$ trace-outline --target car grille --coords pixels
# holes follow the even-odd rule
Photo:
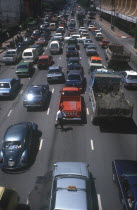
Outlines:
[[[8,161],[8,166],[12,167],[16,164],[15,163],[14,161]]]

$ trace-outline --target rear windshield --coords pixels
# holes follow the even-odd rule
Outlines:
[[[79,60],[71,60],[70,59],[69,64],[79,64]]]
[[[101,63],[101,60],[92,60],[92,63]]]
[[[9,150],[15,150],[21,148],[21,141],[6,141],[4,144],[4,149]]]
[[[9,83],[0,83],[0,87],[1,89],[4,88],[10,88],[10,87]]]
[[[50,48],[53,49],[58,48],[58,44],[51,44]]]
[[[47,63],[48,61],[48,59],[39,59],[39,63]]]
[[[56,70],[49,70],[49,73],[52,74],[56,73],[60,73],[60,70],[58,69],[54,69]]]
[[[68,78],[68,80],[81,80],[81,79],[80,75],[69,75]]]
[[[128,74],[127,79],[132,80],[137,80],[137,75],[129,75]]]
[[[25,51],[24,56],[33,56],[31,52],[26,52]]]

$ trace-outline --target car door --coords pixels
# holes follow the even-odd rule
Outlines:
[[[27,129],[27,131],[25,139],[25,149],[26,149],[28,153],[28,157],[29,159],[27,160],[31,161],[33,156],[33,152],[32,152],[34,147],[35,139],[33,139],[33,131],[31,126],[28,126]]]

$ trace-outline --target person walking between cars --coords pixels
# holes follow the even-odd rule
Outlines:
[[[63,127],[63,118],[67,117],[66,116],[66,115],[63,111],[61,106],[60,108],[57,112],[56,117],[56,121],[57,123],[55,125],[56,128],[59,124],[61,127],[62,132],[64,128]]]

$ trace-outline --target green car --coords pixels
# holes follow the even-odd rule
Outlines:
[[[25,76],[23,77],[31,76],[31,74],[32,74],[34,70],[33,65],[31,62],[21,62],[17,65],[16,70],[16,74],[18,77]]]

